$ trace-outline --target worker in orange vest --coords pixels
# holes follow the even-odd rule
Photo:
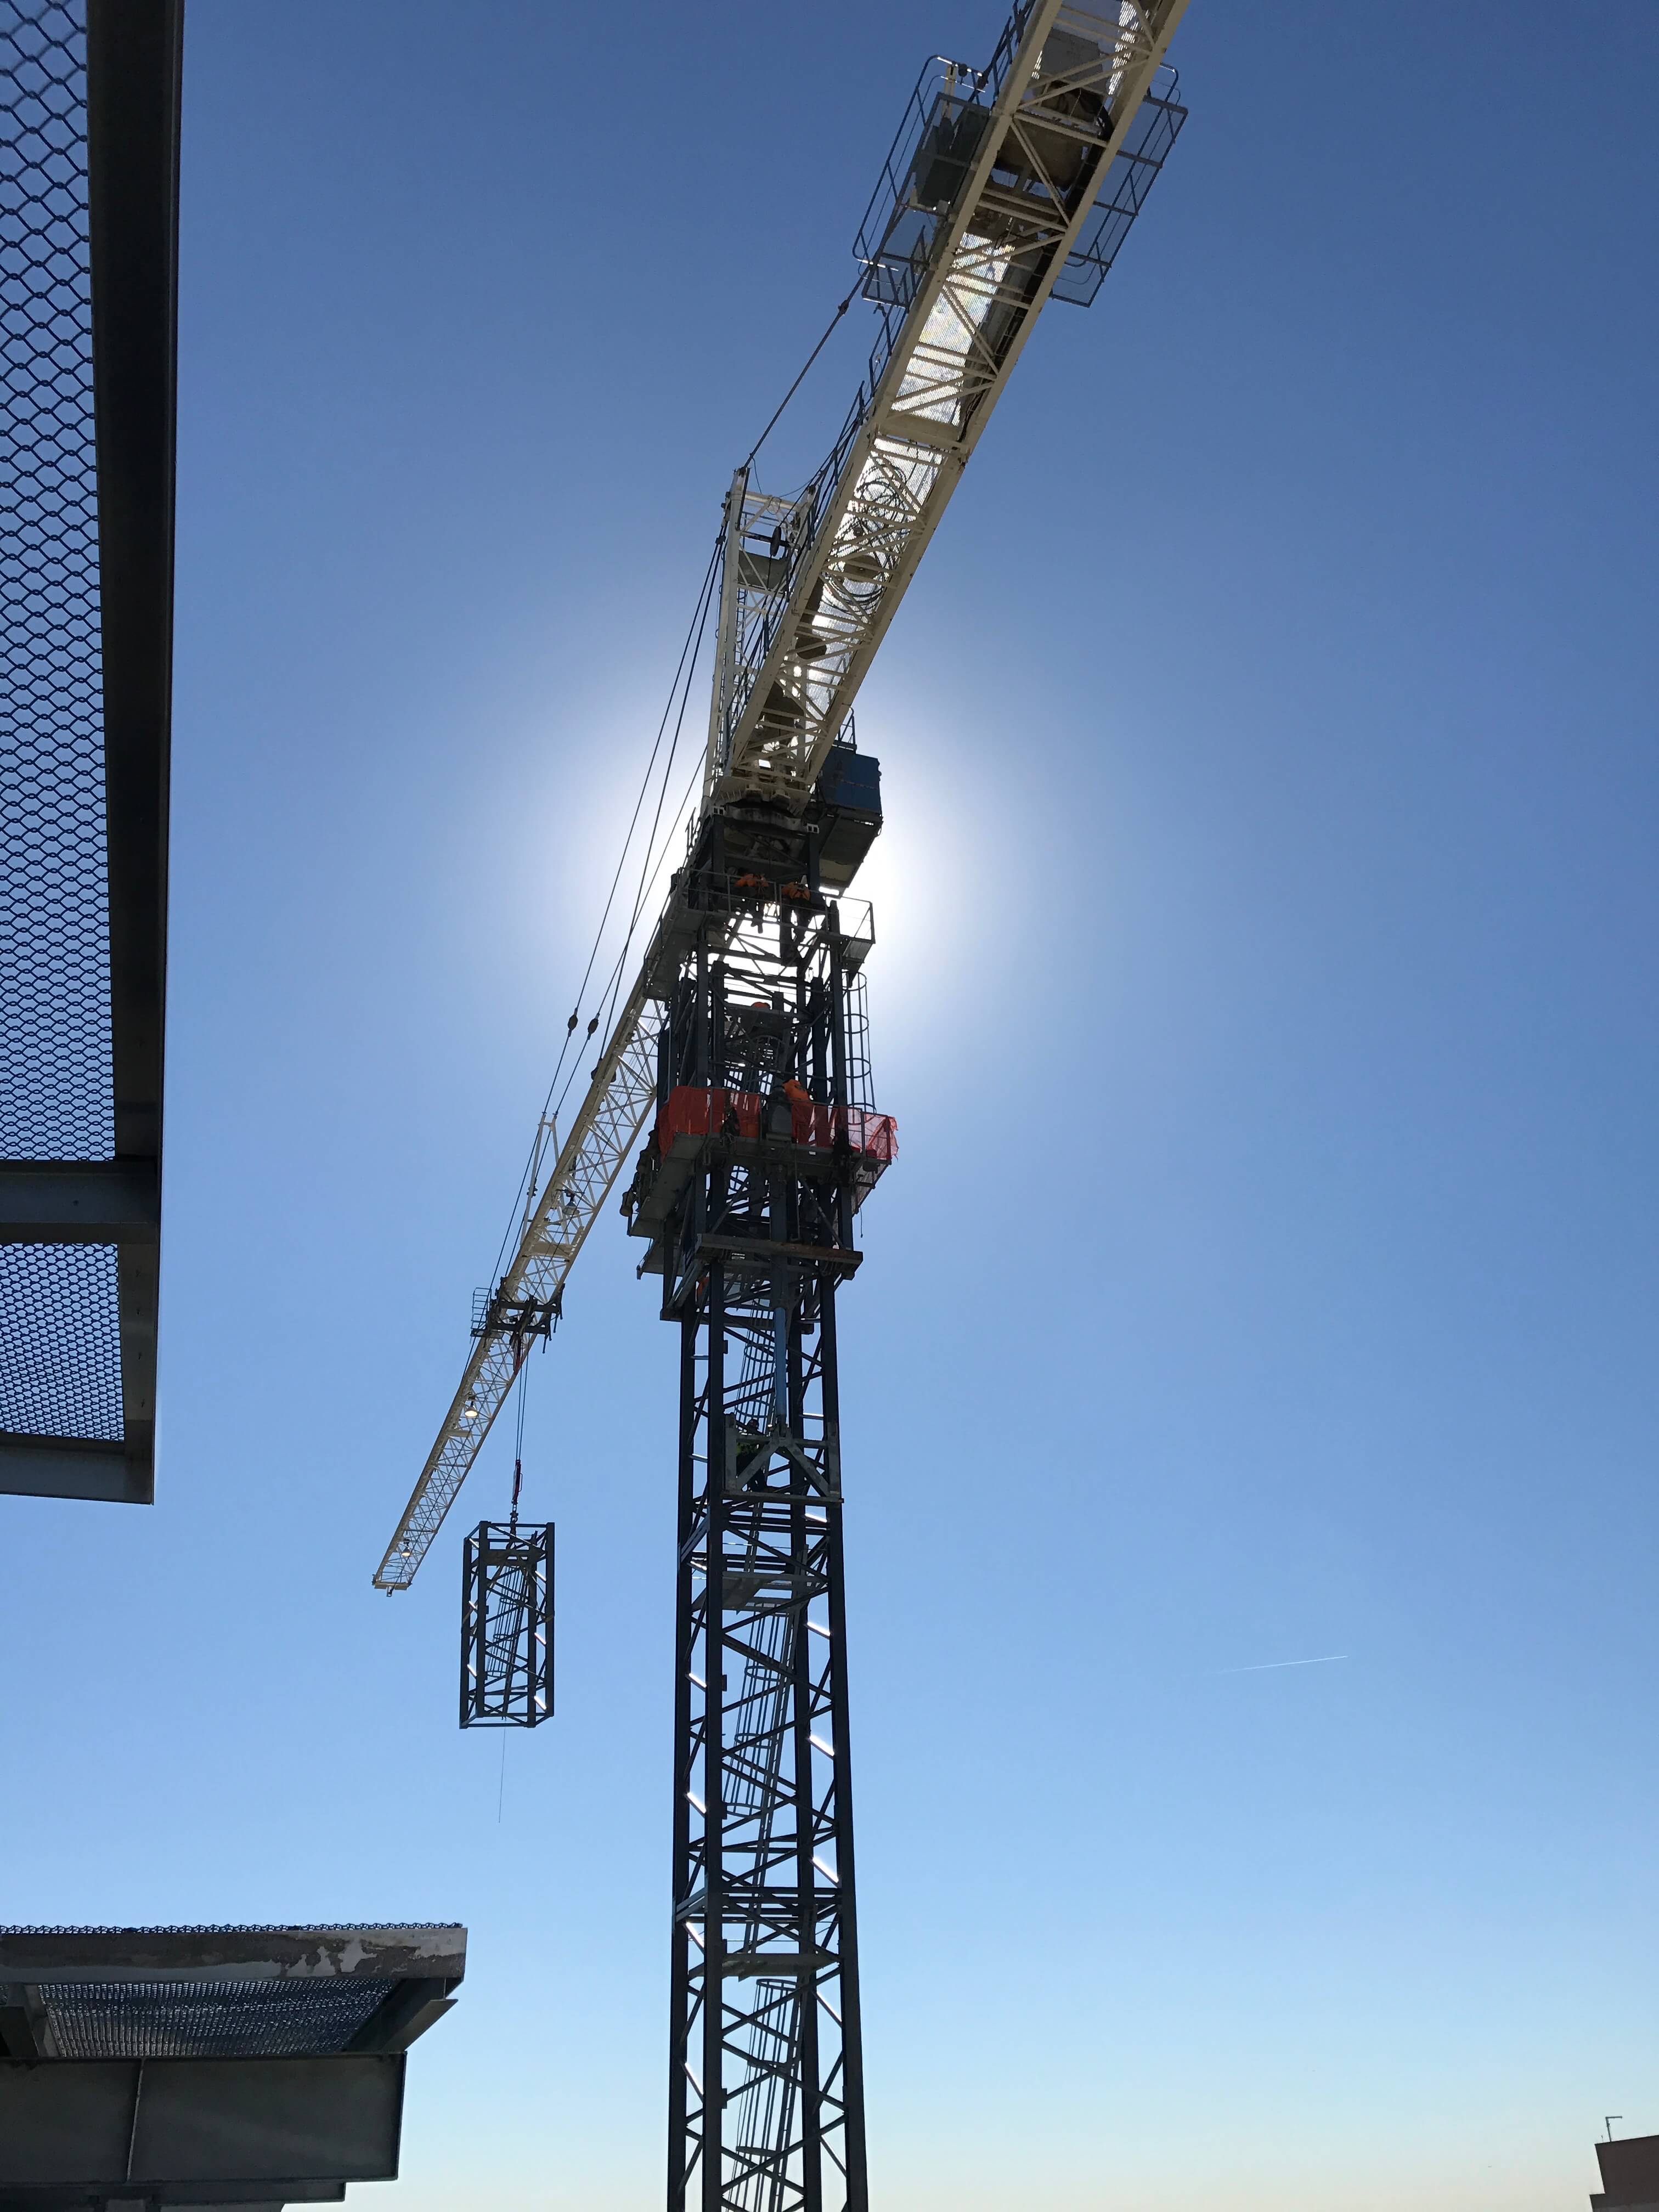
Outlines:
[[[813,1140],[815,1103],[809,1091],[797,1079],[791,1077],[785,1081],[781,1090],[790,1106],[793,1141],[801,1144],[811,1144]]]

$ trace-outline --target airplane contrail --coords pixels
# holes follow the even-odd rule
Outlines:
[[[1258,1662],[1252,1665],[1211,1671],[1213,1674],[1228,1675],[1256,1671],[1271,1671],[1285,1668],[1333,1663],[1346,1660],[1350,1655],[1338,1654],[1271,1662]]]

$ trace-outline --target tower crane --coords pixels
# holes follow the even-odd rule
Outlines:
[[[865,1039],[864,963],[873,927],[850,887],[882,822],[878,763],[857,749],[851,717],[859,688],[1035,324],[1049,299],[1091,302],[1185,118],[1164,53],[1187,0],[1117,0],[1105,17],[1057,0],[1018,0],[987,67],[930,61],[910,99],[854,246],[878,325],[866,373],[829,456],[799,491],[764,491],[745,462],[727,491],[717,551],[718,621],[706,749],[685,855],[562,1145],[526,1199],[515,1249],[476,1314],[472,1353],[374,1581],[388,1593],[409,1588],[536,1340],[551,1332],[575,1258],[639,1146],[622,1207],[680,1339],[668,2200],[671,2212],[865,2212],[868,2205],[846,1684],[836,1294],[860,1267],[856,1214],[897,1149],[894,1122],[874,1107]],[[467,1545],[461,1717],[535,1723],[549,1711],[548,1532],[520,1530],[485,1522]]]

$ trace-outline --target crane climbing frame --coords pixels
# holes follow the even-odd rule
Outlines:
[[[1051,297],[1090,301],[1184,119],[1164,57],[1187,0],[1121,0],[1107,19],[1057,0],[1019,0],[986,70],[945,61],[923,72],[858,237],[866,294],[882,318],[868,370],[832,451],[803,490],[790,498],[759,492],[740,470],[726,502],[718,641],[700,821],[739,799],[769,799],[796,812],[806,808],[873,657],[1040,313]],[[664,941],[674,921],[672,900],[617,1015],[554,1164],[526,1206],[520,1235],[426,1462],[374,1579],[387,1593],[409,1588],[511,1389],[531,1341],[559,1311],[568,1276],[658,1100],[654,1013],[674,969]]]

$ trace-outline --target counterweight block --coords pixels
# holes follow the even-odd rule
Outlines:
[[[553,1525],[485,1522],[465,1538],[463,1559],[459,1722],[460,1727],[534,1727],[551,1717],[554,1710]]]

